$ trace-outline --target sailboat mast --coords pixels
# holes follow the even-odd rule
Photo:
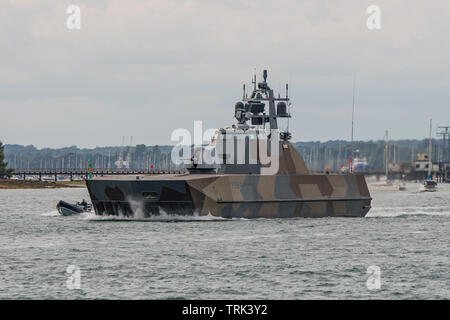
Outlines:
[[[388,165],[389,149],[388,142],[389,144],[388,131],[387,129],[385,132],[385,142],[386,140],[385,149],[385,170],[386,180],[388,180]]]
[[[351,156],[352,158],[350,170],[351,174],[353,171],[354,153],[354,116],[355,98],[355,77],[353,77],[353,88],[352,107],[352,118],[351,137]]]
[[[430,119],[430,125],[429,140],[428,157],[429,162],[428,163],[428,179],[431,179],[431,175],[432,161],[431,157],[432,151],[432,119]]]

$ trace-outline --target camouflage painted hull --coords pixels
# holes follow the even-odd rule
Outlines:
[[[284,119],[283,124],[291,117],[289,109],[288,85],[286,83],[286,98],[276,97],[266,81],[267,77],[267,70],[263,70],[263,81],[256,86],[256,75],[254,79],[254,89],[249,98],[244,90],[243,99],[235,104],[235,113],[236,125],[217,129],[206,149],[200,142],[191,146],[192,152],[183,152],[183,157],[190,160],[186,163],[187,174],[108,177],[102,177],[87,181],[87,185],[96,214],[104,215],[117,215],[145,217],[162,214],[212,216],[227,218],[282,218],[305,217],[364,217],[370,209],[371,199],[364,176],[351,174],[311,174],[301,156],[289,141],[291,134],[284,126],[279,127],[278,120]],[[175,159],[180,155],[180,149],[176,147],[172,150]],[[193,143],[189,141],[183,145],[188,146]]]
[[[96,214],[103,215],[116,215],[145,217],[164,214],[172,215],[209,215],[226,218],[281,218],[304,217],[364,217],[370,209],[371,198],[363,175],[321,174],[292,174],[262,175],[180,174],[178,175],[153,175],[134,177],[105,177],[87,181],[87,185]]]

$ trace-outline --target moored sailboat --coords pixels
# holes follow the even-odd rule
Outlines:
[[[432,179],[432,119],[430,119],[430,133],[429,138],[428,159],[428,168],[427,179],[421,182],[419,190],[422,192],[433,192],[437,191],[437,182]]]

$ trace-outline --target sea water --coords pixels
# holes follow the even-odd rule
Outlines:
[[[418,184],[407,184],[407,191],[372,191],[372,208],[366,218],[270,219],[219,219],[212,217],[183,217],[163,216],[146,219],[119,218],[102,218],[91,214],[69,217],[60,216],[54,207],[59,199],[74,202],[89,198],[86,189],[0,190],[0,299],[310,299],[450,299],[450,185],[441,184],[436,193],[420,193]]]

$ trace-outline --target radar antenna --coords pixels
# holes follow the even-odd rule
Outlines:
[[[262,77],[264,81],[257,83],[255,74],[252,80],[252,82],[254,88],[248,99],[245,89],[245,83],[243,86],[243,99],[235,104],[235,117],[238,122],[237,127],[246,131],[249,127],[246,121],[251,121],[251,125],[258,126],[262,126],[263,128],[272,130],[279,129],[278,118],[284,119],[280,135],[283,140],[288,140],[292,135],[288,132],[289,128],[289,119],[291,116],[288,109],[291,105],[289,101],[289,87],[286,83],[286,97],[281,97],[280,94],[276,97],[273,89],[270,88],[267,82],[268,72],[264,68]],[[266,124],[270,124],[267,128]]]

